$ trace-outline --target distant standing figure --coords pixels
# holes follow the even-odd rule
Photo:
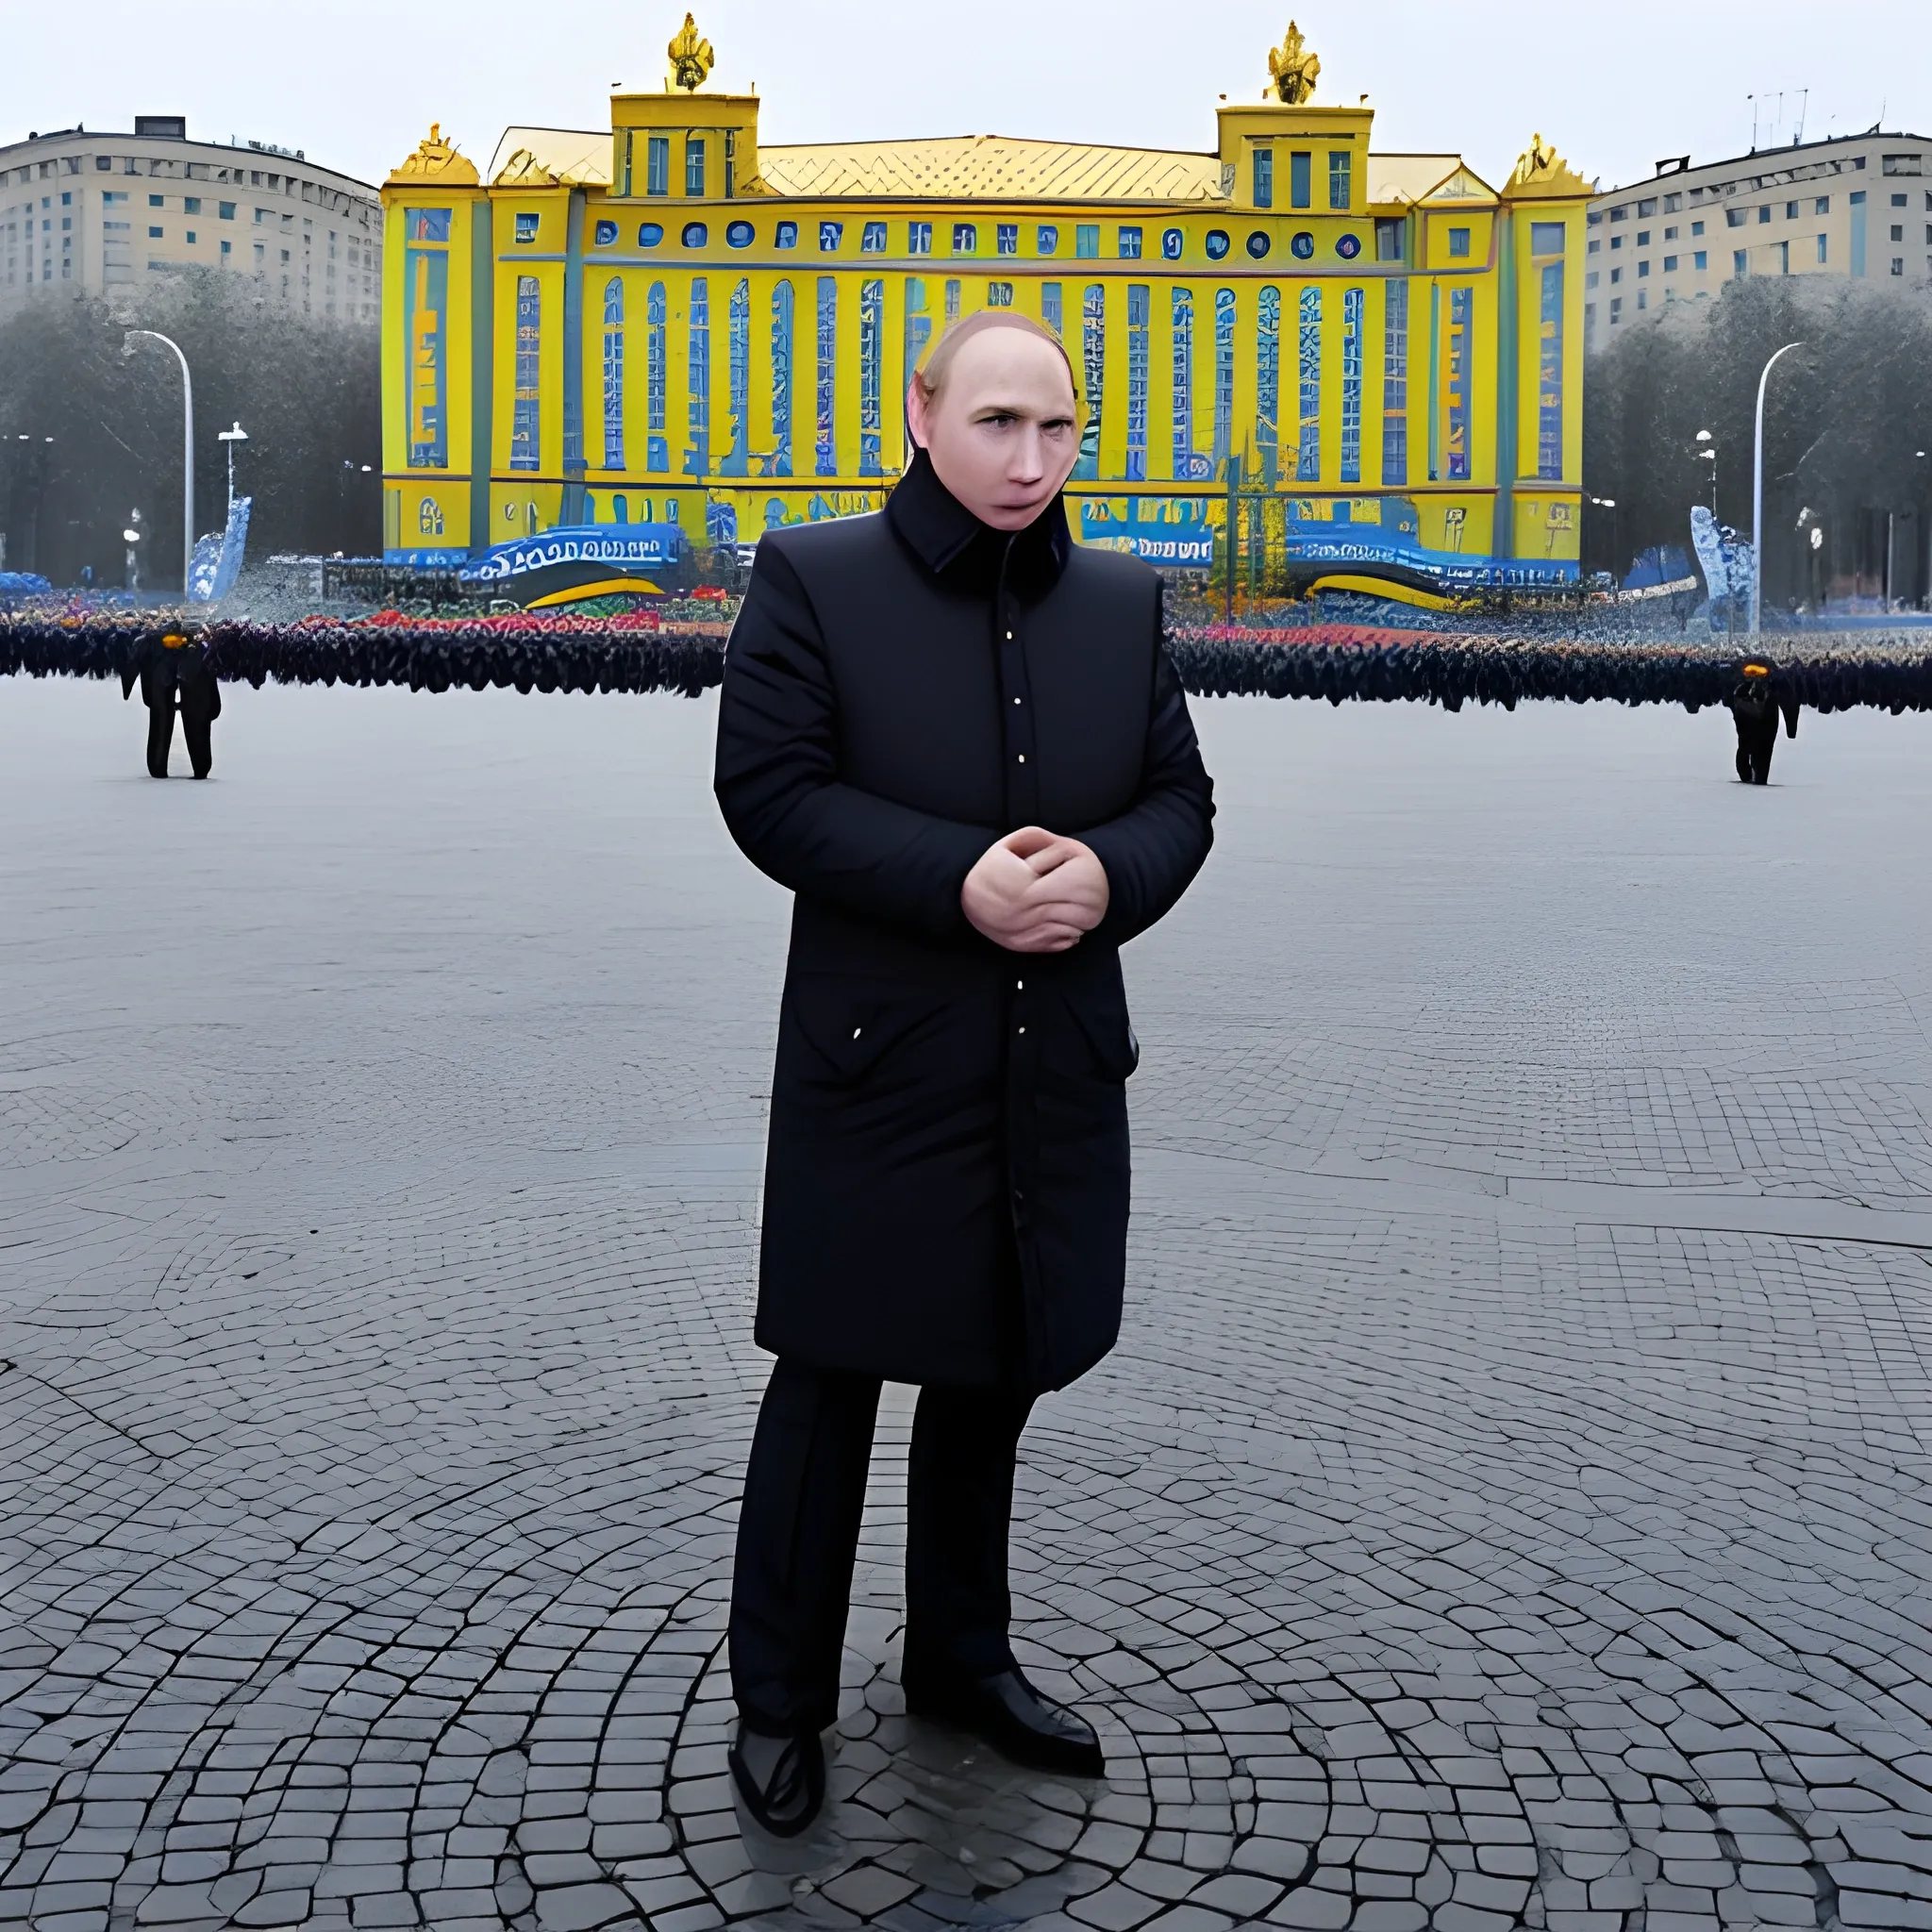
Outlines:
[[[184,631],[171,630],[147,640],[123,670],[124,698],[130,697],[137,678],[150,714],[146,766],[154,778],[167,778],[176,703],[194,779],[206,779],[212,766],[211,725],[222,710],[218,681],[201,644]]]
[[[1747,660],[1741,668],[1740,685],[1726,701],[1735,720],[1738,741],[1735,768],[1741,783],[1763,785],[1767,783],[1781,712],[1790,737],[1795,738],[1799,707],[1796,699],[1774,691],[1771,667],[1759,660]]]

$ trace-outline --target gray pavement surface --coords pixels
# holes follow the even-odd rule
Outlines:
[[[738,1474],[764,1368],[749,1341],[760,1132],[787,905],[728,848],[706,791],[711,702],[306,690],[231,692],[207,786],[142,776],[142,715],[108,686],[0,684],[0,1922],[45,1928],[894,1926],[1633,1932],[1745,1926],[1932,1926],[1932,724],[1879,715],[1807,720],[1763,791],[1731,784],[1728,718],[1598,708],[1492,713],[1230,702],[1197,707],[1222,800],[1221,844],[1195,892],[1127,961],[1144,1066],[1132,1085],[1139,1194],[1125,1337],[1108,1363],[1042,1407],[1025,1442],[1017,1529],[1018,1634],[1028,1669],[1096,1714],[1110,1756],[1105,1785],[1044,1781],[904,1716],[896,1686],[906,1391],[893,1391],[871,1502],[827,1821],[789,1848],[741,1826],[724,1778],[722,1634]]]

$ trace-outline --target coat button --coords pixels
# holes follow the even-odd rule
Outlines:
[[[1012,701],[1016,707],[1020,706],[1024,703],[1021,697],[1015,696]]]
[[[854,1027],[852,1037],[855,1041],[861,1037],[862,1028],[858,1027]]]
[[[1005,633],[1007,641],[1011,641],[1013,638],[1013,633],[1010,629]]]
[[[1018,762],[1023,763],[1026,762],[1024,754],[1018,754]]]
[[[1024,991],[1024,979],[1016,980],[1016,990]]]

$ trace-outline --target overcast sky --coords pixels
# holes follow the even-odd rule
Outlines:
[[[1760,98],[1760,145],[1790,138],[1801,102],[1807,139],[1884,126],[1932,134],[1932,6],[1925,0],[1843,0],[1825,8],[1782,0],[1638,0],[1589,8],[1486,0],[1295,1],[1293,11],[1324,64],[1316,102],[1372,100],[1377,149],[1458,150],[1496,183],[1538,130],[1606,188],[1649,175],[1659,157],[1720,159],[1752,146],[1753,93]],[[57,7],[10,8],[0,42],[0,142],[51,127],[129,128],[135,114],[186,112],[192,135],[272,141],[374,183],[408,152],[433,118],[470,155],[486,162],[506,124],[604,127],[609,85],[657,88],[684,6],[575,0],[553,8],[482,0],[417,8],[373,0],[289,8],[246,0],[96,0],[78,16]],[[923,7],[853,0],[699,0],[699,24],[720,55],[712,83],[762,96],[761,138],[771,142],[985,132],[1206,150],[1213,145],[1216,95],[1256,101],[1291,8],[1272,0],[980,0]]]

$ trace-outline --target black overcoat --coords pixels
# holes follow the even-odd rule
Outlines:
[[[922,452],[879,513],[767,532],[725,653],[715,788],[730,833],[756,865],[796,894],[774,1074],[756,1335],[761,1347],[818,1365],[916,1382],[1066,1384],[1108,1352],[1120,1329],[1130,1192],[1124,1082],[1137,1062],[1117,948],[1168,912],[1204,862],[1211,841],[1212,794],[1180,687],[1162,647],[1159,578],[1137,559],[1073,545],[1059,502],[1016,537],[986,527],[945,491]],[[995,839],[1028,824],[1084,839],[1107,870],[1111,901],[1103,924],[1061,955],[1008,954],[974,931],[959,907],[964,876]]]

